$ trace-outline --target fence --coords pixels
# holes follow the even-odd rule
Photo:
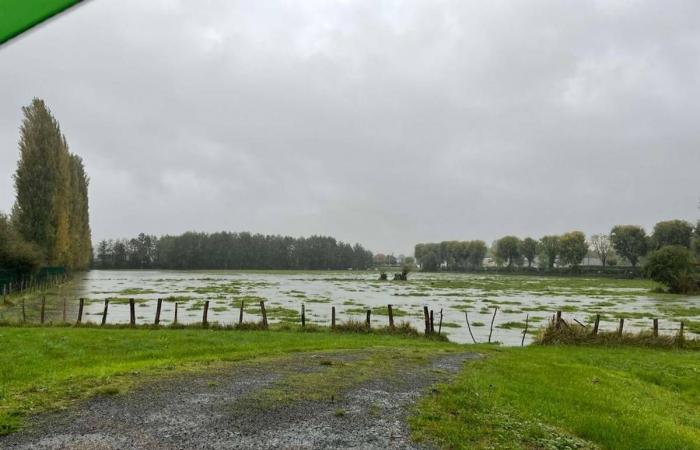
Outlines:
[[[574,317],[569,324],[562,316],[562,311],[557,311],[551,318],[549,327],[555,330],[572,329],[574,321],[579,332],[584,331],[586,335],[597,336],[600,331],[600,314],[596,314],[592,324],[583,324]],[[424,333],[425,337],[442,336],[443,314],[443,308],[436,312],[427,306],[422,306],[422,312],[424,327]],[[269,324],[265,301],[261,300],[258,305],[261,320],[256,323],[248,323],[244,322],[245,301],[241,301],[237,324],[228,325],[237,328],[269,329]],[[371,321],[372,310],[367,308],[364,323],[344,324],[338,325],[337,320],[336,307],[331,305],[330,329],[335,330],[339,328],[356,330],[361,329],[370,330],[372,326]],[[67,299],[63,298],[59,305],[54,305],[54,312],[59,307],[63,323],[83,324],[86,299],[82,298],[78,299],[77,315],[75,322],[67,317]],[[129,326],[137,326],[136,303],[135,298],[128,298],[129,312]],[[161,325],[163,299],[158,298],[152,325],[157,327]],[[100,322],[100,326],[106,326],[112,299],[103,299],[103,308]],[[208,318],[210,301],[206,300],[203,304],[202,317],[199,325],[206,328],[211,325]],[[387,305],[388,320],[386,328],[390,331],[397,329],[394,318],[394,304]],[[46,296],[42,296],[37,323],[42,325],[46,323]],[[500,307],[495,306],[491,318],[487,344],[492,342],[495,320]],[[652,337],[659,338],[659,319],[653,317],[650,329]],[[302,302],[299,323],[302,329],[307,327],[306,309]],[[474,336],[470,322],[468,312],[464,311],[465,321],[473,343],[479,343]],[[520,345],[523,346],[529,329],[530,319],[527,313]],[[614,332],[618,337],[622,337],[625,323],[625,318],[619,318],[619,324]],[[28,323],[24,297],[20,302],[22,323]],[[178,320],[179,303],[174,301],[174,312],[172,324],[179,325]],[[677,337],[683,338],[685,325],[681,320]],[[410,327],[416,334],[416,330]]]

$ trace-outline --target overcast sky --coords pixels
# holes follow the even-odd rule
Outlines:
[[[412,253],[414,243],[456,239],[492,240],[506,234],[535,237],[579,229],[589,234],[608,231],[613,224],[632,223],[651,228],[656,221],[672,218],[697,219],[700,190],[700,2],[690,1],[367,1],[141,1],[93,0],[0,47],[0,210],[9,212],[15,196],[11,177],[16,165],[21,108],[35,96],[45,99],[59,121],[73,151],[83,157],[90,177],[91,221],[94,239],[125,237],[144,232],[155,234],[226,230],[298,235],[325,234],[364,245],[376,252]]]

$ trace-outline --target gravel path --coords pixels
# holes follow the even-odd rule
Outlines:
[[[43,414],[32,418],[25,429],[12,435],[0,437],[0,448],[7,449],[209,449],[232,448],[250,449],[265,448],[301,449],[318,448],[424,448],[411,442],[406,421],[410,406],[434,383],[446,379],[457,372],[465,361],[479,357],[473,353],[442,355],[425,364],[402,365],[398,373],[369,380],[355,385],[335,397],[321,401],[304,400],[261,406],[256,403],[256,394],[277,385],[289,375],[325,371],[334,362],[351,362],[355,358],[363,358],[363,351],[331,354],[300,354],[290,358],[263,363],[239,363],[211,372],[175,376],[158,382],[149,382],[126,394],[93,398],[70,410]]]

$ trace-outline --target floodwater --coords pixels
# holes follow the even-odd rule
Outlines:
[[[231,325],[238,321],[240,302],[245,302],[244,321],[260,321],[260,300],[265,301],[269,322],[300,323],[299,311],[305,306],[307,324],[330,325],[331,307],[335,306],[338,322],[350,319],[365,321],[367,307],[372,309],[372,326],[387,325],[386,305],[393,304],[396,322],[408,321],[421,332],[424,328],[423,306],[434,311],[436,332],[442,315],[442,332],[455,342],[472,342],[464,314],[468,314],[474,338],[480,343],[488,340],[494,308],[498,306],[491,339],[509,345],[520,345],[526,316],[530,317],[525,342],[530,342],[537,331],[558,310],[563,310],[565,320],[590,323],[595,314],[601,314],[601,330],[614,330],[620,317],[625,317],[625,331],[651,327],[651,318],[660,318],[661,333],[675,333],[681,318],[693,324],[700,320],[700,297],[681,297],[650,293],[648,282],[623,280],[548,278],[469,274],[437,274],[411,273],[407,282],[378,281],[378,272],[272,272],[136,270],[114,271],[94,270],[76,275],[74,280],[48,295],[46,301],[46,322],[61,322],[65,312],[66,322],[74,322],[77,314],[77,298],[87,298],[82,321],[100,323],[106,297],[110,299],[107,323],[129,323],[128,297],[136,300],[136,323],[153,323],[158,298],[164,299],[160,324],[172,324],[176,302],[178,306],[178,323],[201,323],[204,301],[210,301],[208,321]],[[12,307],[0,308],[0,320],[10,321],[22,318],[18,302]],[[37,299],[28,299],[25,313],[30,321],[38,321]],[[689,332],[699,331],[686,325]]]

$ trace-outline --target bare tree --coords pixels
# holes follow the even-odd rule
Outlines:
[[[596,234],[591,236],[590,240],[592,248],[599,258],[601,260],[602,266],[606,266],[606,263],[612,251],[612,246],[611,241],[609,235],[603,234]]]

